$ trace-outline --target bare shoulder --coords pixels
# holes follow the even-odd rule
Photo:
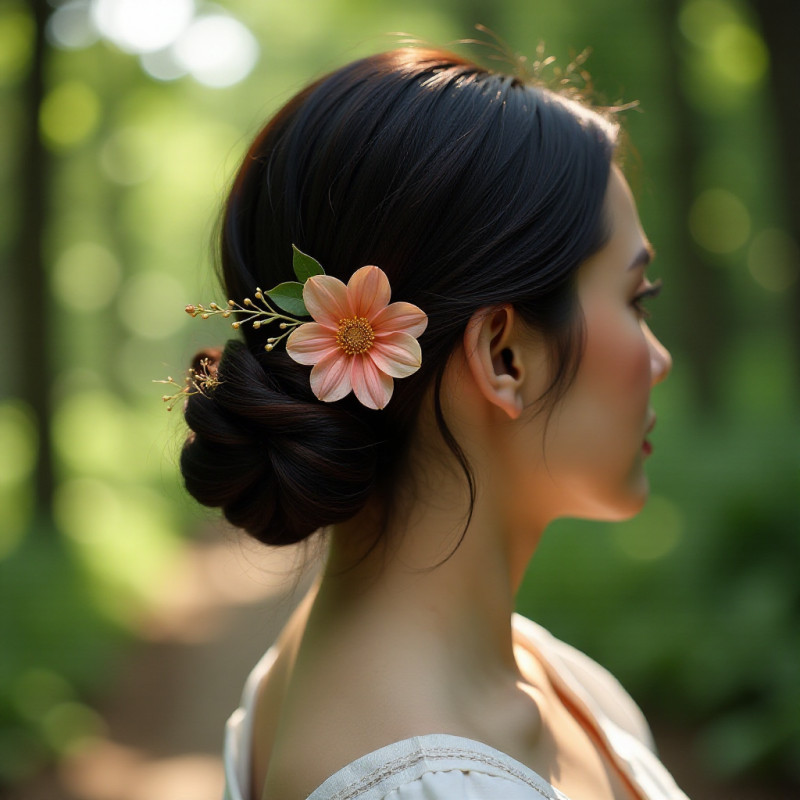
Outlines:
[[[285,692],[279,725],[273,740],[268,770],[263,780],[265,798],[278,797],[290,800],[305,798],[329,777],[359,758],[393,743],[426,733],[456,732],[459,720],[453,719],[445,703],[436,699],[412,663],[403,663],[374,651],[368,657],[357,648],[344,644],[308,665],[299,657]]]
[[[293,659],[277,660],[274,685],[264,685],[256,715],[256,725],[262,730],[254,736],[254,762],[261,765],[254,770],[254,787],[264,786],[263,798],[303,799],[332,775],[359,758],[396,742],[426,734],[445,733],[479,739],[451,689],[455,681],[452,667],[434,646],[424,647],[395,632],[389,636],[376,625],[334,626],[310,625]]]

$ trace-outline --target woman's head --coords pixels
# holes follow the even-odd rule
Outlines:
[[[604,244],[609,234],[604,204],[617,127],[578,103],[444,52],[410,49],[378,55],[349,64],[303,90],[268,123],[249,151],[236,178],[223,218],[221,264],[227,296],[239,302],[256,288],[292,279],[292,243],[321,262],[327,273],[346,281],[361,265],[376,264],[388,274],[394,299],[415,303],[428,314],[428,328],[421,337],[422,366],[416,374],[397,383],[391,402],[382,412],[366,409],[351,398],[323,405],[309,392],[308,368],[292,362],[283,350],[263,351],[270,331],[243,326],[245,344],[228,343],[219,365],[220,384],[212,393],[190,397],[186,416],[192,431],[181,460],[187,487],[204,504],[222,506],[228,518],[265,542],[286,543],[302,539],[319,527],[350,518],[377,492],[388,500],[423,398],[432,398],[442,437],[470,475],[469,470],[441,412],[439,388],[447,362],[477,309],[509,303],[530,328],[544,335],[551,352],[548,380],[540,403],[553,405],[569,384],[581,356],[582,326],[575,285],[578,267]]]
[[[628,518],[640,510],[650,491],[643,463],[652,449],[647,437],[656,420],[650,403],[651,389],[670,374],[671,357],[647,326],[645,301],[659,292],[660,282],[652,283],[646,275],[653,251],[643,231],[632,194],[619,168],[612,166],[605,202],[609,240],[578,267],[575,283],[583,330],[580,360],[568,386],[546,416],[535,414],[537,400],[547,388],[547,334],[533,334],[511,304],[491,307],[474,315],[466,331],[464,348],[452,357],[453,373],[466,374],[457,402],[446,409],[459,439],[476,441],[473,451],[486,453],[482,479],[492,499],[491,517],[501,518],[500,529],[523,532],[515,540],[524,547],[531,544],[530,531],[541,531],[550,520],[564,516],[611,520]],[[527,550],[515,562],[524,566],[532,553]]]

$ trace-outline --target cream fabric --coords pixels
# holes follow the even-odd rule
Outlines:
[[[443,734],[432,734],[407,739],[369,753],[336,772],[311,794],[308,800],[542,800],[571,800],[530,769],[502,752],[474,740]],[[652,738],[641,711],[612,675],[583,653],[553,637],[547,630],[516,613],[512,620],[516,644],[529,650],[542,662],[550,678],[594,724],[620,768],[648,800],[688,800],[653,752]],[[275,661],[275,653],[271,648],[256,666],[245,685],[241,706],[231,715],[226,728],[224,756],[226,779],[225,800],[251,800],[249,784],[252,712],[259,686]]]

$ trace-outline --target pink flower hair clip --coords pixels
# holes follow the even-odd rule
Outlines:
[[[387,276],[378,266],[363,266],[353,274],[346,285],[341,280],[326,274],[319,262],[293,246],[293,266],[297,281],[283,283],[268,291],[256,290],[255,301],[245,297],[242,306],[229,300],[226,306],[187,305],[186,312],[195,317],[246,315],[232,323],[234,328],[249,322],[256,328],[276,321],[283,333],[268,339],[264,349],[270,351],[286,336],[286,353],[299,364],[311,365],[310,384],[314,395],[323,402],[332,402],[342,399],[352,391],[364,406],[376,410],[383,409],[391,399],[394,379],[408,377],[421,367],[421,350],[417,339],[426,329],[428,317],[420,308],[408,302],[390,302],[391,290]],[[313,321],[301,323],[297,316],[310,316]]]

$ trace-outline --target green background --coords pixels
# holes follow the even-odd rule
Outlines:
[[[649,470],[654,495],[641,516],[622,524],[558,522],[546,535],[519,597],[519,608],[610,667],[659,725],[678,731],[702,769],[721,780],[779,780],[800,786],[800,423],[798,419],[800,260],[794,82],[799,66],[789,31],[799,31],[797,3],[733,0],[502,0],[375,2],[356,0],[226,0],[221,6],[255,34],[261,57],[246,78],[224,89],[205,86],[188,76],[170,82],[152,79],[133,56],[103,39],[66,49],[36,32],[57,4],[0,1],[0,8],[0,258],[0,782],[19,782],[70,749],[102,724],[92,705],[112,679],[115,660],[196,528],[207,519],[181,492],[174,463],[182,436],[179,413],[166,414],[153,378],[181,375],[193,352],[228,336],[220,320],[198,324],[181,312],[185,303],[220,299],[211,271],[213,225],[232,172],[262,121],[307,81],[358,56],[394,47],[405,34],[442,46],[470,37],[494,41],[473,28],[479,22],[532,61],[541,41],[563,69],[585,47],[599,100],[607,104],[639,102],[622,115],[632,141],[625,160],[646,230],[659,254],[650,274],[665,281],[651,325],[674,356],[673,374],[653,395],[659,418]],[[490,64],[498,53],[489,46],[452,46]]]

